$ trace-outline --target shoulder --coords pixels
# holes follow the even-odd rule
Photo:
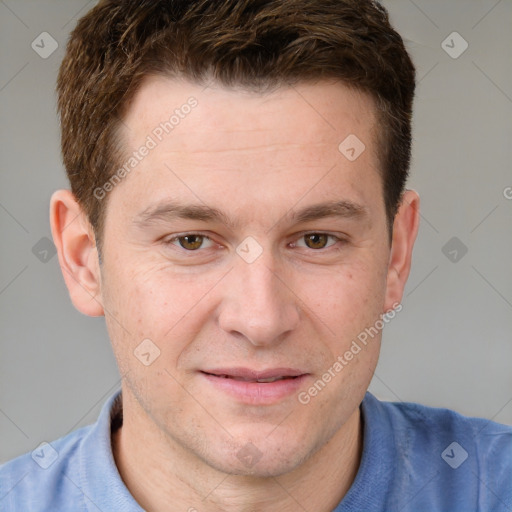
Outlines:
[[[65,501],[74,503],[75,511],[87,510],[83,495],[80,490],[80,452],[82,439],[91,431],[92,426],[87,426],[73,432],[55,441],[41,444],[31,452],[22,455],[0,466],[0,508],[7,511],[24,510],[36,511],[51,510],[60,510]]]
[[[382,402],[372,397],[380,411],[386,415],[391,423],[401,431],[405,430],[412,434],[412,440],[429,444],[442,440],[452,439],[456,441],[465,442],[469,448],[478,446],[481,451],[494,452],[499,447],[512,446],[512,426],[501,424],[488,419],[465,416],[451,409],[431,407],[411,402]],[[503,450],[500,456],[512,464],[512,451]]]
[[[73,512],[85,512],[91,510],[132,510],[138,512],[142,510],[132,497],[122,481],[116,467],[111,447],[111,432],[122,423],[122,402],[120,389],[110,397],[104,404],[97,420],[94,424],[79,429],[51,443],[43,443],[32,451],[0,466],[0,510],[8,512],[14,511],[41,512],[69,512],[71,503]]]
[[[431,506],[437,503],[438,509],[461,510],[470,505],[479,510],[510,510],[512,506],[512,427],[481,418],[468,417],[449,409],[430,407],[414,403],[381,402],[368,393],[363,403],[374,422],[381,425],[383,434],[386,438],[383,442],[393,446],[396,481],[414,487],[417,510],[421,510],[422,499]]]

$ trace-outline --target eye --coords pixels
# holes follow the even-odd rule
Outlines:
[[[306,247],[312,249],[324,249],[332,246],[337,242],[342,240],[337,237],[330,235],[326,233],[308,233],[300,237],[297,243],[292,245],[297,246]],[[334,242],[328,245],[328,240],[333,238]],[[300,244],[301,241],[304,241],[304,245]]]
[[[204,235],[190,233],[172,238],[165,243],[175,245],[179,244],[182,248],[188,251],[195,251],[201,248],[206,240],[211,244],[212,242],[209,238]]]

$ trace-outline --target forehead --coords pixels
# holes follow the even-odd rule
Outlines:
[[[206,86],[191,83],[183,79],[172,79],[160,76],[151,76],[146,78],[130,103],[124,124],[123,136],[130,143],[137,143],[137,137],[155,132],[158,139],[159,127],[170,120],[172,125],[172,138],[183,152],[190,148],[206,150],[210,147],[217,148],[227,135],[231,144],[241,140],[246,145],[248,133],[258,135],[260,140],[273,144],[292,142],[302,145],[310,145],[321,142],[328,144],[339,142],[340,137],[349,133],[359,134],[361,138],[367,138],[366,130],[375,123],[375,109],[373,99],[365,93],[347,86],[338,81],[312,83],[302,83],[291,86],[283,86],[266,93],[248,91],[238,87],[229,88],[214,82]],[[192,99],[197,106],[189,109],[187,105]],[[218,138],[211,138],[212,131],[217,134]]]
[[[206,87],[180,80],[161,77],[150,77],[144,82],[130,104],[121,129],[123,144],[127,160],[144,146],[150,147],[114,193],[124,190],[125,204],[147,208],[169,197],[183,192],[196,202],[204,198],[212,207],[231,197],[230,205],[244,207],[243,197],[264,200],[288,208],[308,192],[311,205],[321,200],[347,199],[357,203],[366,202],[381,191],[374,137],[375,124],[374,103],[369,96],[337,82],[324,82],[283,87],[268,93],[258,93],[212,84]]]

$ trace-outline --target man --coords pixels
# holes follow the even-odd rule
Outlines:
[[[70,39],[58,80],[63,156],[72,189],[55,191],[51,203],[51,225],[60,263],[73,305],[85,315],[104,317],[122,378],[122,390],[107,401],[97,422],[6,464],[1,470],[2,510],[146,511],[503,511],[512,509],[512,428],[488,421],[466,418],[448,410],[380,402],[367,391],[378,358],[382,327],[400,310],[419,222],[419,196],[405,187],[410,157],[414,66],[382,7],[368,0],[237,0],[139,1],[103,0],[80,20]]]

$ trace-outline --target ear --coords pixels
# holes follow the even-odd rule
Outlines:
[[[386,283],[385,308],[384,312],[388,311],[401,302],[406,282],[410,272],[413,248],[416,238],[419,226],[419,210],[420,198],[416,191],[412,190],[406,190],[404,194],[399,208],[394,220],[393,229],[393,234]]]
[[[104,315],[101,291],[100,269],[94,232],[86,216],[70,190],[58,190],[52,194],[50,205],[50,221],[52,234],[63,276],[70,295],[71,300],[76,309],[87,316],[100,316]]]

